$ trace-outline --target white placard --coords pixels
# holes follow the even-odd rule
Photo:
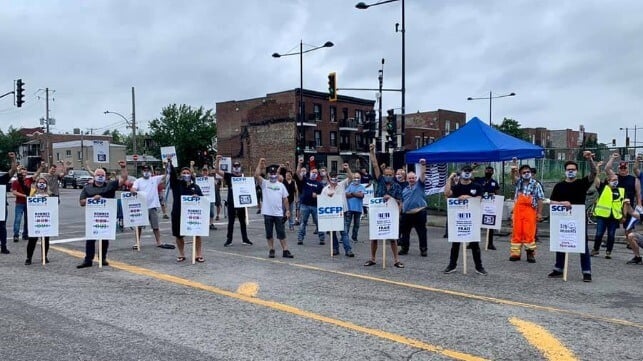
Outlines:
[[[481,228],[486,229],[492,229],[499,230],[501,229],[503,212],[504,206],[504,196],[492,195],[486,198],[484,196],[481,200]]]
[[[373,184],[371,184],[365,187],[365,188],[363,200],[363,205],[367,207],[368,207],[369,204],[371,199],[374,197],[374,188]]]
[[[457,243],[468,242],[480,242],[481,213],[479,196],[465,199],[449,198],[447,201],[448,227],[448,241]]]
[[[563,206],[559,205],[550,205],[550,251],[554,252],[585,253],[585,205],[572,205],[572,209],[567,209]]]
[[[28,235],[31,237],[55,237],[59,235],[59,218],[58,197],[35,196],[37,197],[27,197],[27,203]]]
[[[211,203],[216,201],[215,196],[215,177],[200,176],[195,178],[195,182],[200,188],[203,194],[203,196],[207,198]]]
[[[181,196],[180,233],[183,236],[209,236],[209,217],[210,203],[207,198],[198,196]]]
[[[322,193],[317,196],[318,229],[319,232],[334,231],[344,231],[344,208],[343,210],[344,199],[343,194],[341,195],[336,194],[335,196],[331,197]]]
[[[384,239],[399,239],[399,213],[400,211],[397,202],[391,198],[387,201],[382,198],[373,198],[369,200],[368,214],[369,228],[369,239],[373,240]]]
[[[116,240],[117,210],[117,200],[104,198],[97,199],[89,198],[86,200],[85,213],[85,237],[88,239],[99,240],[97,239],[108,240]]]
[[[0,221],[6,221],[6,206],[7,202],[6,195],[6,185],[2,184],[0,184]]]
[[[250,207],[257,206],[257,197],[255,185],[255,181],[254,177],[232,177],[231,180],[232,185],[234,206],[235,208],[246,207]]]
[[[176,152],[175,146],[165,146],[167,147],[162,147],[160,148],[161,154],[161,158],[162,160],[166,160],[168,156],[168,155],[172,156],[172,163],[174,167],[178,167],[178,158]]]
[[[232,170],[232,158],[230,157],[222,157],[219,162],[219,170],[223,171],[224,172],[231,172]]]
[[[109,163],[110,159],[109,158],[109,142],[101,140],[93,140],[93,159],[94,163]]]
[[[145,194],[140,193],[134,194],[130,192],[123,192],[121,195],[121,203],[123,215],[123,227],[145,226],[149,226],[149,211]]]

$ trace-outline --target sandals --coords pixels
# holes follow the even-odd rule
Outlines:
[[[177,256],[176,262],[184,262],[186,259],[186,257],[179,256],[178,258]]]
[[[370,260],[365,263],[364,264],[365,267],[376,265],[376,262],[375,262],[371,260]]]
[[[397,261],[399,262],[394,263],[394,267],[399,268],[405,268],[405,265],[401,262]]]
[[[201,263],[205,262],[205,259],[202,257],[197,257],[195,260],[196,262]]]

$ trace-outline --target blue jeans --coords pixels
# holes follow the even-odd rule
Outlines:
[[[591,274],[591,263],[590,252],[588,244],[587,229],[587,218],[585,221],[585,247],[586,251],[582,254],[580,254],[580,258],[581,268],[583,274]],[[556,260],[554,268],[555,271],[562,272],[564,267],[565,256],[565,252],[556,252]]]
[[[23,239],[27,239],[28,235],[27,225],[27,221],[26,204],[19,204],[15,204],[15,208],[13,228],[13,237],[19,237],[20,233],[20,227],[22,219],[24,218]]]
[[[294,200],[292,200],[294,201],[289,203],[289,208],[290,216],[288,219],[289,229],[293,229],[294,228],[295,210],[295,204]]]
[[[351,238],[357,242],[357,238],[360,225],[361,212],[348,211],[344,213],[344,231],[342,236],[346,238],[346,242],[348,241],[348,237],[350,230],[351,223],[353,223],[353,226]],[[343,238],[341,242],[344,242]]]
[[[301,220],[300,228],[298,234],[298,241],[302,241],[305,237],[306,233],[306,228],[309,216],[313,216],[313,221],[316,227],[318,226],[317,210],[317,206],[312,206],[301,204],[300,207],[301,216]],[[318,232],[320,242],[325,241],[325,232]]]
[[[593,249],[596,251],[599,251],[605,231],[607,231],[607,252],[612,252],[615,240],[615,232],[619,225],[619,221],[613,218],[609,218],[597,217],[597,225],[596,232]]]
[[[340,231],[340,236],[345,252],[345,254],[348,254],[352,252],[352,248],[348,237],[348,233],[345,231]],[[333,231],[334,232],[331,232],[333,239],[333,249],[337,251],[339,250],[339,241],[337,236],[337,232]]]

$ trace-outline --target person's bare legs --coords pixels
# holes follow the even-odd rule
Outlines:
[[[395,240],[390,240],[389,243],[390,241],[391,250],[394,258],[394,262],[397,263],[399,262],[398,253],[398,248],[397,241]]]
[[[184,241],[183,237],[176,237],[176,243],[179,254],[179,257],[185,258],[184,249]]]
[[[371,240],[371,261],[374,262],[375,262],[376,258],[376,255],[378,247],[378,241],[376,240]]]
[[[195,238],[196,256],[198,258],[203,258],[202,255],[202,249],[201,244],[202,246],[201,236],[196,236]]]

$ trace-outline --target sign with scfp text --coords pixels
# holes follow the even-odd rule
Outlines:
[[[36,196],[36,197],[27,197],[27,215],[28,233],[30,237],[55,237],[59,235],[59,218],[58,197]]]
[[[480,242],[480,226],[481,220],[480,199],[478,196],[464,199],[452,198],[447,199],[448,231],[448,241],[457,243],[470,242]]]
[[[98,199],[88,198],[86,199],[85,212],[85,237],[89,239],[116,240],[117,209],[117,199],[112,199],[102,198]]]
[[[206,197],[196,196],[181,196],[180,234],[183,236],[209,236],[209,218],[210,202]]]
[[[369,201],[368,211],[369,231],[369,239],[373,240],[386,239],[399,239],[399,207],[397,201],[391,197],[388,201],[380,197],[378,198],[371,198]]]
[[[585,253],[585,205],[574,205],[569,209],[561,205],[552,205],[550,207],[550,251],[554,252]]]

